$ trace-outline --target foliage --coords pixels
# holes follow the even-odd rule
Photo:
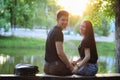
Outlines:
[[[49,27],[55,23],[56,22],[55,19],[56,15],[55,17],[56,13],[56,12],[59,8],[56,4],[56,0],[36,0],[34,4],[35,4],[35,9],[34,7],[35,11],[35,14],[33,19],[34,25],[41,26],[43,26],[38,28],[40,28],[45,27],[43,28],[47,28],[48,25]]]
[[[114,11],[114,7],[115,9],[114,4],[115,1],[113,0],[89,0],[89,1],[85,10],[83,13],[83,17],[82,15],[78,21],[76,21],[75,27],[74,28],[76,32],[79,32],[79,24],[84,20],[90,20],[92,23],[93,24],[95,33],[102,36],[108,36],[110,32],[110,26],[111,28],[110,23],[112,21],[114,21],[115,14]]]
[[[0,0],[0,28],[4,28],[8,23],[10,15],[9,10],[7,10],[7,6],[3,4],[6,4],[2,2],[4,2],[4,0]]]
[[[21,27],[28,28],[32,28],[33,26],[33,20],[32,22],[34,11],[34,5],[33,7],[34,3],[33,5],[34,0],[25,0],[24,2],[20,1],[22,2],[16,2],[19,4],[16,5],[14,14],[16,19],[16,23],[13,23],[19,25]],[[30,3],[30,1],[31,1],[31,2]],[[19,17],[18,18],[18,16],[19,16]]]
[[[1,23],[0,26],[1,27],[5,28],[3,27],[10,23],[12,28],[13,28],[13,25],[25,26],[29,28],[33,27],[32,26],[31,22],[32,24],[32,21],[33,11],[34,13],[33,9],[34,10],[32,7],[32,1],[35,1],[33,0],[1,0],[0,3],[2,4],[0,9],[1,13],[0,18],[1,16],[0,23]]]
[[[101,36],[108,36],[110,32],[110,24],[106,19],[102,19],[102,23],[101,26],[95,26],[94,29],[95,33],[96,33]]]
[[[87,8],[86,6],[86,11],[84,12],[84,16],[87,16],[83,19],[87,19],[92,21],[93,25],[98,25],[98,26],[102,24],[102,20],[101,22],[102,18],[108,19],[106,20],[111,21],[109,20],[114,19],[115,14],[114,16],[114,2],[116,1],[112,0],[90,0],[90,3],[89,1]]]
[[[48,29],[56,23],[55,18],[56,18],[56,14],[57,10],[62,9],[63,9],[62,7],[57,5],[57,0],[2,0],[0,1],[1,5],[0,10],[1,11],[0,16],[0,27],[5,28],[3,27],[10,23],[11,23],[12,28],[16,27],[17,24],[20,27],[29,28],[33,28],[33,26],[39,26],[36,28],[43,28]],[[86,19],[91,21],[92,22],[94,26],[102,26],[102,19],[104,18],[108,21],[106,22],[110,22],[110,20],[114,18],[114,10],[110,8],[114,8],[114,6],[113,6],[115,1],[113,0],[90,0],[90,2],[88,2],[86,9],[86,11],[84,11],[84,15],[83,16],[79,16],[70,14],[70,26],[75,28],[74,29],[78,32],[79,28],[78,30],[79,24],[80,24],[82,20],[86,20]],[[98,28],[99,30],[99,27]]]
[[[15,28],[17,26],[25,28],[29,28],[32,29],[34,25],[40,26],[41,28],[41,26],[46,28],[46,26],[51,25],[54,23],[55,23],[55,16],[56,18],[55,14],[57,14],[52,12],[56,12],[59,8],[56,3],[57,0],[1,0],[0,3],[1,4],[0,7],[0,28],[5,28],[3,27],[10,23],[11,27],[11,28]]]

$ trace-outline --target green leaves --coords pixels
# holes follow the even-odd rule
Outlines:
[[[114,2],[116,1],[112,0],[89,0],[91,1],[87,4],[86,11],[84,13],[84,19],[92,20],[90,21],[94,24],[92,25],[98,25],[99,27],[102,23],[102,18],[105,18],[109,21],[114,18]]]

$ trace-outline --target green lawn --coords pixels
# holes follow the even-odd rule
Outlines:
[[[115,43],[113,42],[96,42],[96,44],[99,57],[100,56],[105,55],[103,56],[108,56],[109,55],[110,56],[114,56],[115,50]],[[80,41],[78,40],[69,40],[71,41],[66,41],[64,45],[65,45],[64,48],[65,46],[65,51],[69,53],[69,52],[77,55],[76,53],[78,53],[77,49],[80,43]]]
[[[5,54],[14,55],[18,54],[17,55],[21,54],[28,55],[37,55],[41,54],[41,56],[44,52],[45,48],[45,39],[30,38],[16,37],[0,37],[0,54]],[[113,54],[115,51],[115,43],[113,42],[98,42],[96,43],[97,47],[98,55],[102,55],[106,56],[111,55],[109,56],[114,56],[114,54]],[[77,47],[79,46],[80,42],[79,40],[68,40],[70,41],[65,41],[64,44],[64,49],[67,54],[71,53],[69,54],[71,55],[78,55]]]
[[[22,55],[20,54],[29,55],[34,55],[32,54],[37,55],[41,53],[44,53],[45,41],[44,39],[40,39],[30,38],[14,37],[0,37],[0,54],[4,54],[15,55],[20,55],[18,54]]]

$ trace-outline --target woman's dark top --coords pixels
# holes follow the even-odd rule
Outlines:
[[[59,27],[55,26],[49,33],[46,41],[45,54],[45,61],[49,62],[47,63],[52,63],[56,61],[61,61],[57,54],[57,52],[55,42],[59,41],[62,42],[63,42],[63,36],[62,29]]]
[[[79,46],[78,48],[79,54],[82,60],[85,56],[85,52],[84,49],[86,48],[90,48],[90,60],[87,62],[90,63],[96,64],[98,59],[98,56],[95,43],[93,43],[88,40],[83,40]]]

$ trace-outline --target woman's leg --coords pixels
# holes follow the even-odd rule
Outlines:
[[[85,65],[80,68],[79,69],[77,73],[78,75],[89,76],[93,76],[97,73],[98,69],[98,66],[95,64],[87,64]]]
[[[90,76],[94,76],[97,72],[98,71],[98,67],[97,64],[88,64],[88,69],[87,67],[86,75]]]

